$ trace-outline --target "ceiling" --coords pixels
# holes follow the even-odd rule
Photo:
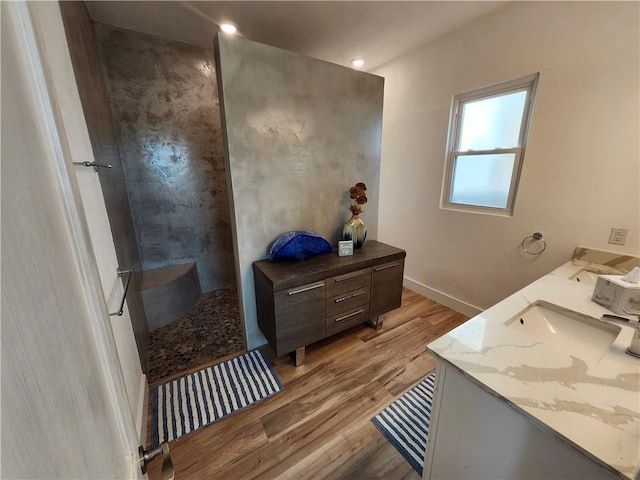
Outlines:
[[[238,26],[239,36],[338,64],[349,66],[352,59],[358,57],[366,60],[362,70],[371,71],[396,58],[480,16],[507,5],[504,1],[243,1],[86,1],[90,15],[94,21],[210,48],[220,23],[231,22]]]

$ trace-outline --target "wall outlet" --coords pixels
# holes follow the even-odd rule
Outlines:
[[[618,227],[612,227],[611,230],[609,239],[608,243],[616,245],[624,245],[626,242],[626,240],[630,229]]]

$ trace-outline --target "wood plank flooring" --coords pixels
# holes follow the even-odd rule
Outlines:
[[[295,367],[289,357],[274,358],[273,353],[265,349],[284,385],[283,391],[269,398],[172,442],[170,446],[177,479],[357,479],[419,479],[418,475],[370,421],[372,417],[433,370],[436,362],[425,351],[425,345],[466,321],[467,317],[404,288],[401,307],[385,315],[383,327],[377,331],[367,326],[359,326],[307,347],[305,364]],[[149,467],[149,480],[160,480],[160,460]]]

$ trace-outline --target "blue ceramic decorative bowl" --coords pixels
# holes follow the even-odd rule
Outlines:
[[[276,239],[271,248],[269,257],[271,261],[280,260],[289,260],[293,259],[300,260],[304,260],[312,256],[332,252],[332,248],[329,242],[323,237],[317,233],[309,231],[292,231],[283,234]]]

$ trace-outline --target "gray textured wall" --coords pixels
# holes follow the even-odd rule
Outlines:
[[[213,51],[140,33],[96,23],[96,33],[106,73],[110,102],[117,131],[142,265],[145,270],[196,260],[203,292],[235,285],[230,218]]]
[[[379,77],[240,38],[219,36],[218,71],[224,114],[228,153],[227,167],[231,182],[237,262],[248,349],[267,343],[257,326],[252,262],[266,257],[269,246],[278,235],[289,230],[311,230],[322,234],[335,245],[343,223],[350,218],[348,188],[360,180],[367,184],[369,200],[361,217],[368,226],[368,238],[376,239],[378,226],[379,173],[384,79]]]

